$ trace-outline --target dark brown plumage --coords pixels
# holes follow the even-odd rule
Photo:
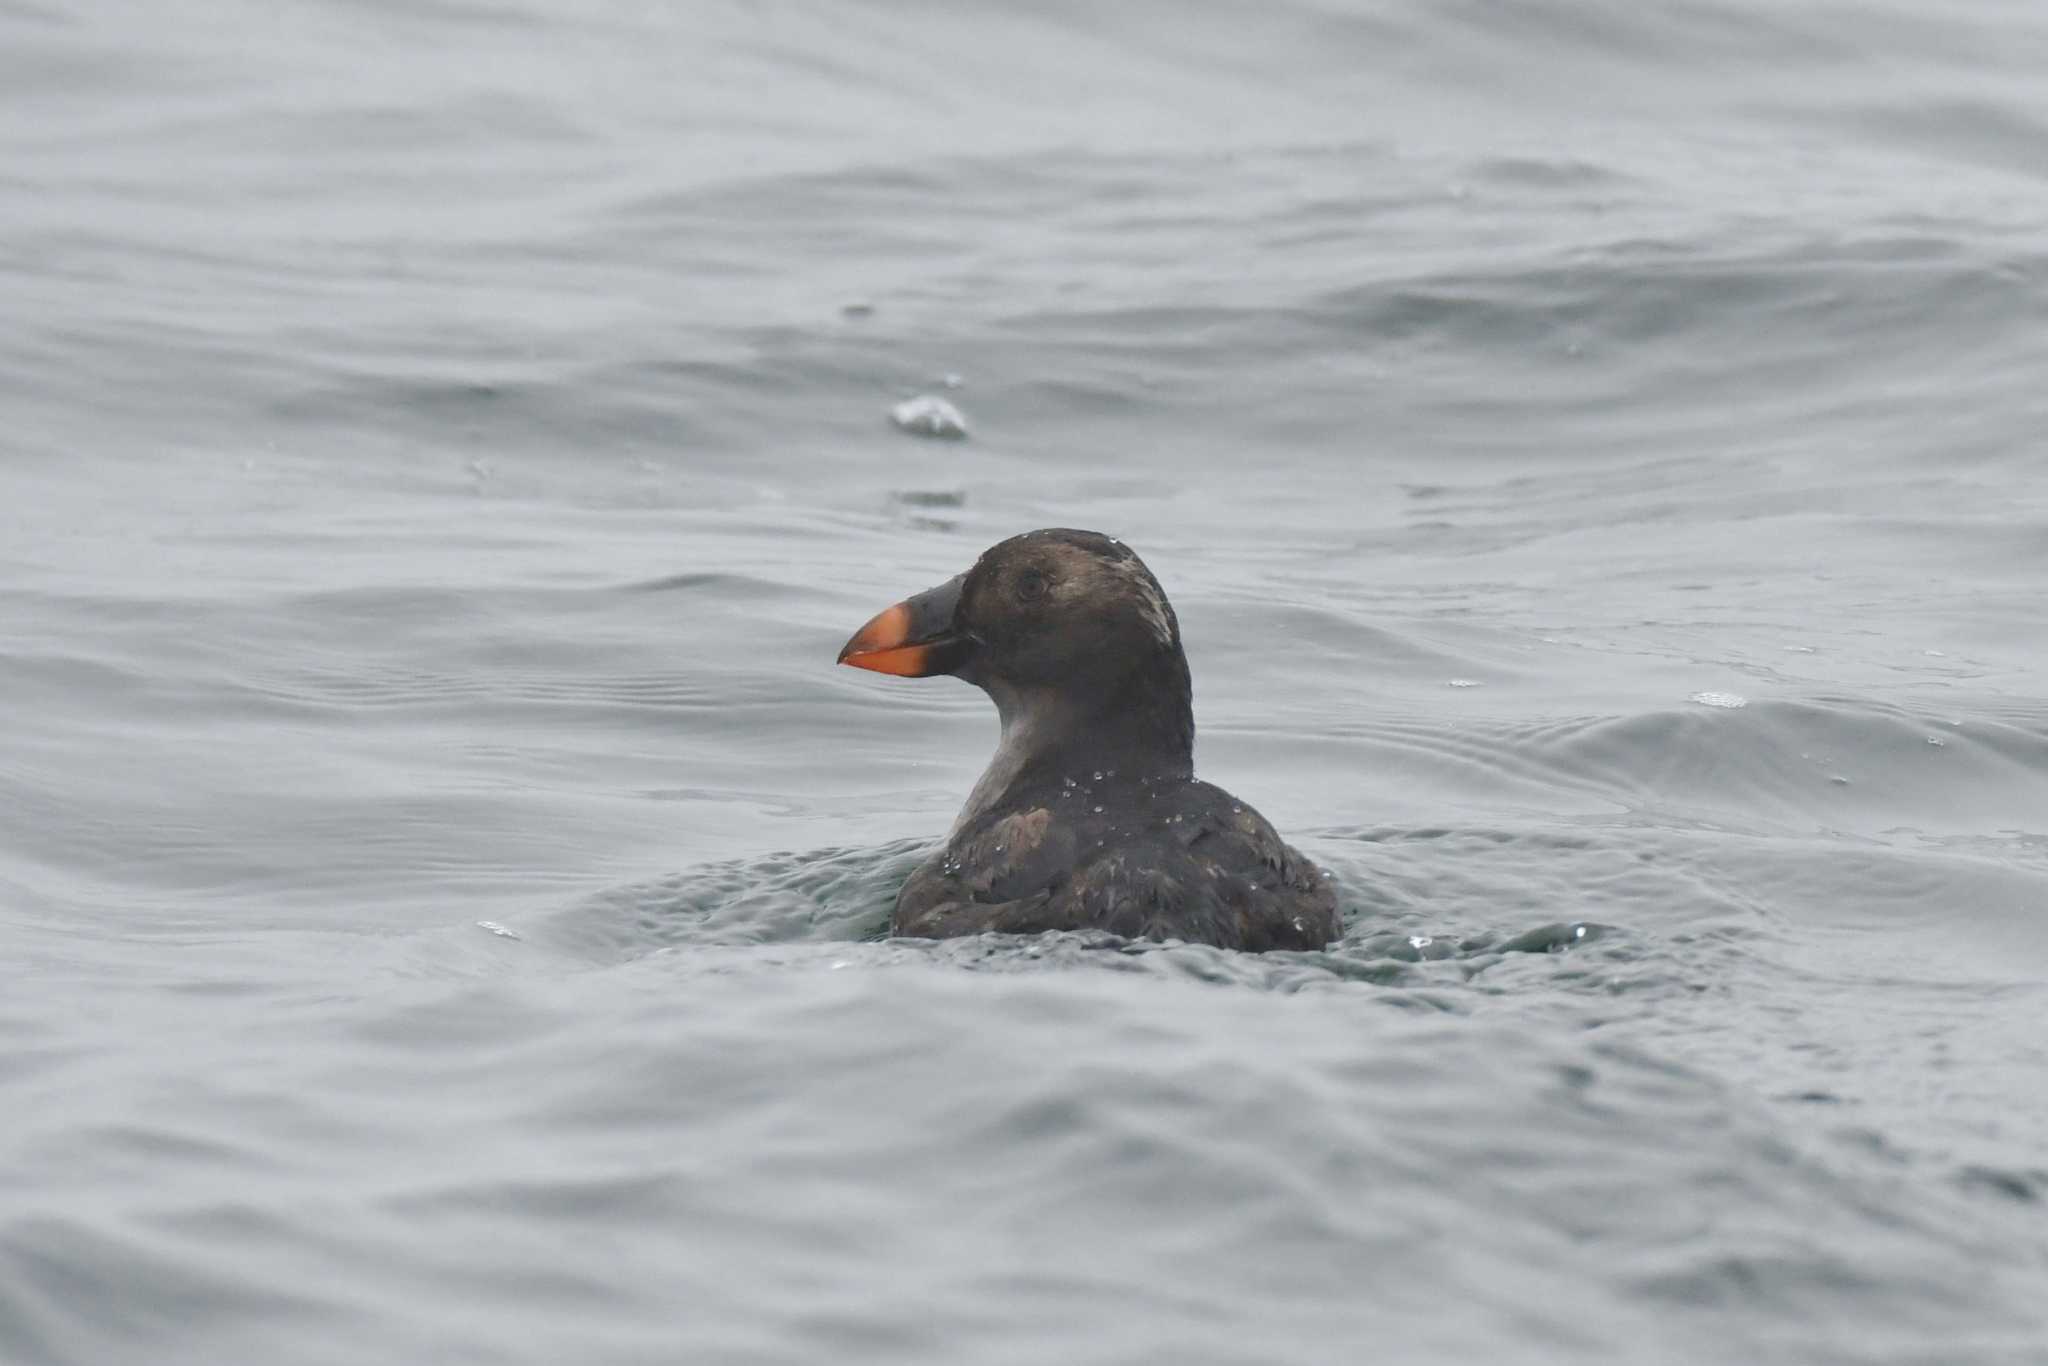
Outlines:
[[[1191,687],[1177,620],[1152,574],[1129,548],[1098,533],[1056,529],[1028,533],[994,545],[967,573],[879,614],[842,649],[840,662],[907,677],[951,673],[988,691],[1002,716],[1002,741],[943,847],[913,873],[900,893],[892,924],[897,934],[924,937],[1097,928],[1134,938],[1179,939],[1248,950],[1321,948],[1342,933],[1330,880],[1253,809],[1193,775]]]

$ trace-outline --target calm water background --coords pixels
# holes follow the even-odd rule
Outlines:
[[[0,1359],[9,1362],[2045,1362],[2048,1336],[2048,8],[1987,0],[1142,3],[1,3],[0,26]],[[1176,598],[1196,678],[1200,763],[1338,873],[1352,933],[1327,955],[1261,958],[1086,940],[888,942],[885,909],[990,752],[994,717],[977,693],[832,668],[851,628],[1017,529],[1095,526],[1137,545]],[[924,442],[890,429],[887,408],[921,391],[959,403],[974,438]]]

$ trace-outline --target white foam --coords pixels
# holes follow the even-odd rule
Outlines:
[[[956,440],[965,439],[970,432],[963,414],[948,400],[925,393],[899,403],[890,410],[890,419],[896,427],[911,434],[930,438]]]
[[[1740,695],[1728,692],[1714,691],[1703,691],[1692,694],[1689,700],[1700,705],[1726,709],[1737,709],[1747,706],[1747,699]]]

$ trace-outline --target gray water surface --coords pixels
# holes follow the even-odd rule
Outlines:
[[[0,2],[0,1329],[6,1363],[433,1362],[2048,1362],[2048,11],[2004,3],[1625,3],[561,4],[50,5]],[[872,612],[1034,525],[1094,526],[1136,546],[1174,596],[1194,669],[1201,772],[1255,804],[1338,879],[1350,931],[1325,954],[1253,956],[1084,936],[922,943],[885,937],[895,887],[948,825],[995,739],[979,693],[832,668],[838,644]],[[969,439],[920,440],[887,416],[920,393],[957,405]]]

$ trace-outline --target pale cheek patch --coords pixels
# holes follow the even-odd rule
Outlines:
[[[1111,570],[1126,580],[1138,605],[1141,617],[1161,645],[1170,646],[1173,642],[1173,631],[1162,596],[1148,574],[1133,561],[1116,563],[1110,566]]]

